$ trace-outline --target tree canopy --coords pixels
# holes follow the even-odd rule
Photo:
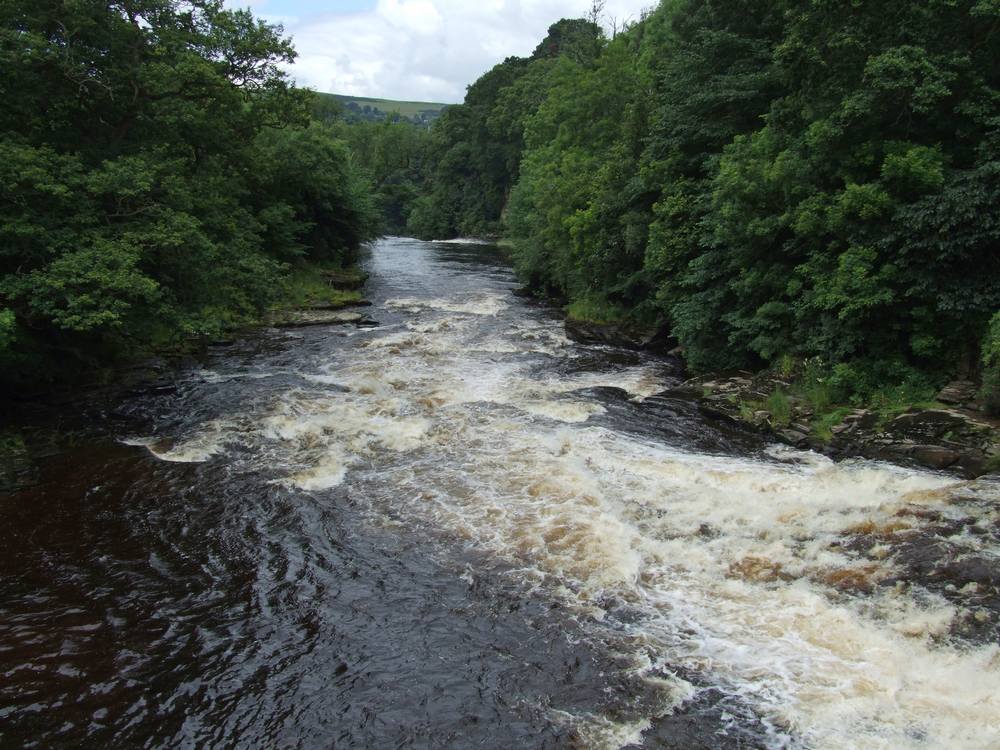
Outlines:
[[[856,389],[873,379],[934,381],[981,364],[990,321],[1000,307],[1000,209],[997,156],[1000,121],[1000,5],[982,0],[847,2],[666,0],[636,23],[609,39],[588,21],[558,22],[530,59],[510,58],[471,86],[465,105],[451,109],[434,130],[434,167],[428,189],[411,214],[411,229],[425,236],[482,232],[504,233],[513,241],[516,267],[534,289],[592,311],[663,325],[679,340],[693,369],[767,366],[785,358],[814,359]]]
[[[0,175],[0,367],[8,382],[136,351],[180,335],[209,334],[259,313],[274,299],[291,264],[304,260],[343,263],[375,232],[375,214],[365,178],[355,168],[346,145],[328,128],[309,119],[312,93],[294,88],[278,66],[294,59],[294,50],[279,28],[257,20],[247,11],[226,10],[220,0],[116,0],[112,2],[9,0],[0,6]]]

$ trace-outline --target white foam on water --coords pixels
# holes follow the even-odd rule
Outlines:
[[[519,404],[520,408],[531,414],[565,422],[580,423],[585,422],[592,416],[607,412],[602,406],[583,401],[554,400],[548,401],[540,400],[538,401],[524,401]]]
[[[649,676],[680,668],[692,670],[744,699],[773,728],[773,747],[784,747],[793,737],[809,748],[912,750],[1000,747],[1000,655],[996,646],[958,647],[945,638],[959,611],[943,599],[913,589],[876,586],[895,571],[890,548],[881,559],[859,555],[841,542],[852,528],[918,527],[926,521],[902,511],[916,507],[948,516],[964,486],[945,476],[862,461],[835,463],[815,454],[777,447],[762,459],[692,453],[596,426],[590,420],[605,408],[574,391],[601,386],[624,388],[637,401],[661,391],[665,383],[659,366],[647,364],[563,377],[535,368],[538,353],[569,357],[576,353],[560,334],[502,318],[509,304],[501,295],[482,294],[460,299],[399,298],[390,304],[415,316],[399,329],[371,333],[304,378],[317,386],[281,393],[241,428],[293,487],[317,493],[362,476],[372,489],[369,512],[401,524],[440,532],[511,564],[531,587],[541,586],[587,620],[608,618],[606,601],[620,601],[643,614],[629,627],[649,659]],[[205,460],[223,450],[237,428],[220,419],[171,444],[143,443],[164,460]],[[639,740],[653,718],[618,723],[602,716],[569,717],[586,748],[621,747]],[[870,581],[869,592],[840,590],[838,580]],[[688,694],[678,679],[664,713]]]
[[[486,294],[476,296],[461,302],[448,299],[399,298],[386,301],[388,307],[414,312],[420,312],[426,310],[434,310],[455,313],[494,317],[509,307],[509,301],[505,295],[493,294]]]
[[[636,400],[642,400],[665,390],[666,382],[659,366],[652,364],[645,364],[627,368],[614,372],[583,373],[553,382],[549,386],[553,392],[565,392],[600,387],[614,387],[625,391]]]
[[[212,370],[202,369],[195,373],[198,379],[210,383],[223,383],[240,380],[263,380],[273,378],[282,374],[281,372],[275,371],[258,372],[252,371],[229,373],[220,373]]]
[[[954,617],[954,608],[942,600],[916,601],[910,593],[892,590],[874,599],[835,596],[826,580],[860,563],[833,543],[852,525],[893,518],[915,495],[925,501],[936,494],[944,504],[952,479],[861,462],[838,464],[804,454],[803,464],[791,465],[681,453],[592,427],[526,431],[508,426],[481,442],[494,448],[494,462],[480,457],[478,478],[459,492],[444,482],[428,507],[436,524],[460,530],[475,543],[565,584],[559,589],[584,612],[611,594],[647,610],[646,633],[658,647],[664,665],[679,665],[710,674],[747,699],[770,720],[814,748],[993,748],[1000,739],[1000,664],[996,647],[960,648],[936,643]]]
[[[590,714],[578,715],[554,710],[549,712],[550,719],[557,725],[572,727],[574,734],[575,746],[595,750],[616,750],[623,747],[641,745],[643,734],[652,726],[649,719],[630,722],[617,722],[602,716]]]
[[[262,432],[265,437],[287,444],[290,449],[298,447],[311,451],[320,445],[336,444],[344,446],[356,454],[369,453],[374,445],[394,451],[410,451],[420,445],[431,424],[423,417],[400,414],[400,404],[391,399],[371,400],[372,409],[366,408],[363,403],[353,402],[347,397],[317,398],[294,396],[276,406],[276,413],[264,419]]]
[[[211,421],[198,428],[194,433],[179,440],[172,440],[165,438],[149,437],[127,438],[120,441],[124,444],[144,447],[152,454],[161,460],[176,463],[202,463],[223,452],[226,444],[232,436],[233,424],[228,422]]]
[[[458,245],[491,245],[496,243],[486,239],[472,237],[474,238],[456,238],[439,240],[435,240],[433,244]]]
[[[317,491],[330,489],[343,483],[348,467],[349,459],[343,450],[329,446],[313,466],[290,477],[289,482],[300,489],[307,491]]]

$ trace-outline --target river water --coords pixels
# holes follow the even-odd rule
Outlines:
[[[85,436],[39,460],[37,485],[0,498],[0,743],[3,747],[358,748],[984,748],[1000,748],[1000,659],[995,638],[963,638],[957,624],[984,617],[944,591],[900,580],[896,537],[951,518],[951,554],[997,563],[997,486],[867,462],[840,462],[776,446],[703,417],[693,402],[663,394],[680,377],[672,363],[645,354],[571,343],[553,311],[513,296],[516,280],[488,245],[387,239],[371,249],[367,290],[379,328],[327,327],[265,331],[211,352],[201,363],[87,418]]]

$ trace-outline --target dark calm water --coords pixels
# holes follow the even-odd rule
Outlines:
[[[844,572],[877,578],[892,565],[891,555],[863,557],[838,542],[857,524],[885,522],[913,505],[948,510],[956,491],[950,478],[862,462],[835,465],[819,457],[774,447],[704,419],[693,403],[658,395],[678,379],[670,363],[640,353],[569,343],[554,312],[512,296],[514,277],[489,246],[390,239],[376,244],[368,261],[375,330],[324,327],[262,332],[215,351],[158,385],[99,408],[77,404],[49,410],[45,418],[67,424],[61,444],[37,460],[37,484],[0,498],[0,746],[127,748],[734,748],[753,747],[886,748],[997,747],[1000,739],[1000,667],[995,646],[960,646],[945,637],[958,612],[947,600],[918,589],[837,587]]]

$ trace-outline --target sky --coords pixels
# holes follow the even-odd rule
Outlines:
[[[286,34],[292,36],[299,56],[290,72],[299,85],[325,92],[390,99],[454,103],[463,100],[466,87],[491,67],[511,55],[528,56],[545,35],[548,26],[563,17],[583,17],[591,7],[591,0],[228,0],[229,7],[250,7],[258,17],[284,26]],[[604,15],[608,23],[612,18],[637,20],[642,10],[655,4],[656,0],[607,0]]]

